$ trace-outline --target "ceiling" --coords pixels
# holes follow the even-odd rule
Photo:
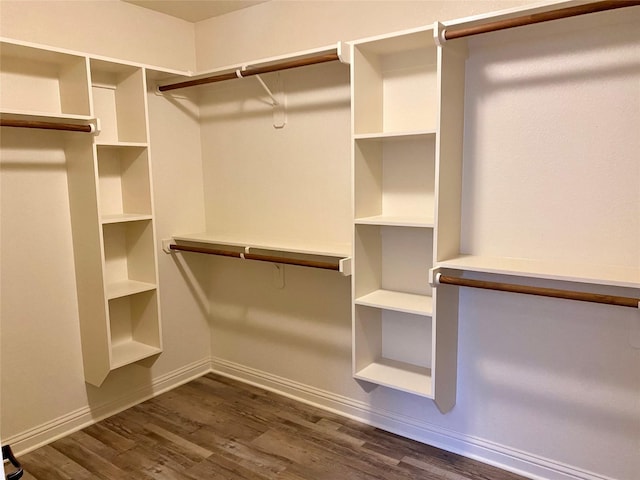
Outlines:
[[[266,2],[267,0],[123,0],[123,1],[163,13],[192,22],[196,22],[242,9]]]

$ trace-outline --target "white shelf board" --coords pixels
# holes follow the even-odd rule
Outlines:
[[[129,280],[123,280],[125,281],[115,282],[107,285],[106,291],[108,300],[123,297],[157,289],[156,285],[151,283]]]
[[[266,239],[255,239],[205,232],[201,233],[178,235],[174,235],[173,238],[176,242],[186,242],[213,245],[223,245],[235,247],[247,247],[255,249],[295,253],[311,255],[345,258],[350,257],[351,246],[347,244],[311,242],[295,242],[290,240]]]
[[[382,358],[370,364],[354,374],[355,378],[410,393],[430,398],[433,398],[431,369],[389,359]]]
[[[129,148],[133,147],[138,148],[145,148],[149,145],[144,142],[131,142],[109,141],[104,141],[96,140],[96,146],[101,147],[124,148]]]
[[[614,286],[636,288],[640,288],[640,266],[636,268],[605,265],[593,265],[557,262],[528,259],[504,257],[494,257],[479,255],[462,255],[458,257],[439,262],[435,265],[438,267],[461,270],[535,278]]]
[[[355,299],[355,303],[359,305],[372,307],[419,315],[431,316],[433,309],[433,299],[429,296],[380,289]]]
[[[382,55],[414,50],[427,47],[435,48],[435,42],[433,38],[433,27],[430,25],[425,27],[421,27],[364,38],[353,42],[355,46],[367,52]]]
[[[51,112],[44,112],[24,110],[9,109],[1,108],[0,113],[1,119],[8,120],[37,121],[41,121],[59,123],[70,123],[82,125],[91,123],[95,123],[95,117],[84,115],[71,114]]]
[[[423,136],[425,137],[430,136],[436,136],[436,130],[429,130],[404,131],[392,132],[382,132],[364,133],[354,134],[354,140],[391,141],[396,140],[400,141],[412,139]]]
[[[112,363],[111,368],[115,369],[155,355],[161,353],[162,349],[132,340],[129,341],[121,342],[112,345]]]
[[[136,221],[151,220],[152,216],[148,214],[135,214],[133,213],[129,214],[121,214],[103,215],[101,218],[101,223],[105,224],[119,223]]]
[[[372,225],[394,226],[427,228],[434,228],[434,221],[433,217],[421,216],[408,216],[386,215],[378,215],[374,216],[355,218],[355,224]]]

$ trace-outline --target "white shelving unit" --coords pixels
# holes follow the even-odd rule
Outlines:
[[[90,359],[84,370],[94,372],[86,381],[99,385],[110,371],[156,355],[162,351],[161,326],[157,289],[156,248],[148,141],[147,131],[146,84],[144,68],[101,60],[92,59],[90,63],[92,100],[95,116],[101,120],[101,130],[94,143],[94,177],[97,187],[98,233],[102,247],[101,266],[106,301],[104,339],[109,355],[101,358],[85,353]],[[83,338],[94,335],[95,320],[83,326]]]
[[[19,42],[4,41],[0,42],[0,114],[3,120],[95,126],[94,134],[59,132],[42,134],[30,129],[30,145],[45,153],[61,148],[66,159],[85,379],[89,383],[99,387],[112,370],[158,354],[162,349],[157,283],[155,239],[147,122],[145,68]],[[18,128],[3,128],[2,135],[14,135],[23,140],[24,132],[18,133]]]
[[[371,383],[434,399],[441,410],[448,411],[455,404],[457,322],[438,325],[435,306],[436,301],[428,280],[429,271],[434,265],[435,240],[437,235],[436,198],[438,185],[441,115],[441,82],[444,53],[435,45],[432,28],[423,28],[353,42],[352,56],[353,175],[354,179],[353,373],[355,378]],[[464,55],[457,63],[464,63]]]

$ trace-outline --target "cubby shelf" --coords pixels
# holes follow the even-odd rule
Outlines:
[[[117,214],[105,215],[101,216],[101,223],[104,224],[119,223],[132,222],[146,220],[151,220],[152,216],[148,214],[143,214],[127,213],[125,214]]]
[[[112,369],[116,369],[156,355],[162,352],[161,348],[148,345],[144,343],[131,340],[118,343],[112,345]]]
[[[353,139],[363,141],[367,140],[372,141],[392,141],[396,140],[399,141],[422,137],[433,137],[437,134],[435,130],[429,130],[403,131],[387,132],[377,132],[362,134],[354,134]]]
[[[157,288],[155,284],[131,280],[121,280],[123,281],[113,282],[106,286],[107,297],[109,300],[136,294],[139,293],[153,290]]]
[[[380,289],[356,298],[354,303],[357,305],[367,306],[420,315],[431,316],[433,308],[433,301],[431,297],[426,295],[420,295],[388,290]]]
[[[356,218],[354,223],[362,225],[398,226],[414,227],[421,228],[434,228],[434,218],[427,216],[411,216],[389,215],[376,215],[376,216]]]
[[[132,142],[110,141],[96,141],[95,144],[99,147],[127,148],[131,147],[134,148],[145,148],[149,145],[145,142]]]
[[[431,398],[433,397],[431,369],[414,365],[404,362],[383,358],[379,358],[362,369],[354,373],[354,378],[413,394]]]

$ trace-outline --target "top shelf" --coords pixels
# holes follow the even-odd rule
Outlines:
[[[42,115],[52,115],[85,116],[91,114],[89,96],[87,59],[84,57],[4,42],[0,42],[0,62],[2,66],[0,73],[0,107],[3,111],[32,112]]]
[[[375,55],[387,55],[416,50],[430,46],[435,48],[433,28],[429,27],[420,27],[413,30],[406,30],[399,33],[392,33],[361,39],[353,43],[359,49]]]
[[[443,268],[488,273],[554,280],[603,285],[632,288],[640,288],[640,266],[636,268],[604,265],[595,265],[577,264],[518,258],[502,257],[494,257],[479,255],[463,255],[440,262],[436,265]]]
[[[289,240],[267,239],[258,239],[244,238],[208,232],[190,234],[174,235],[173,238],[176,242],[183,242],[196,243],[210,245],[220,245],[270,251],[279,252],[341,258],[346,258],[350,256],[350,245],[346,244],[332,244],[304,242],[293,242]]]
[[[438,106],[437,91],[437,51],[432,34],[432,29],[421,29],[412,33],[395,36],[384,36],[353,43],[352,102],[354,119],[353,124],[355,138],[389,138],[406,135],[416,131],[425,132],[436,132]]]

